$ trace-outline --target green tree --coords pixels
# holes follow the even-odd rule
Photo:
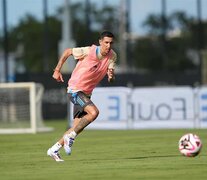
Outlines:
[[[135,56],[137,61],[135,61],[136,65],[140,68],[151,70],[169,70],[173,71],[182,70],[192,70],[196,68],[196,63],[195,65],[186,53],[190,50],[197,50],[197,42],[198,40],[196,34],[199,34],[197,30],[198,25],[194,18],[186,15],[186,13],[182,12],[175,12],[166,17],[165,27],[163,27],[163,23],[161,15],[157,15],[151,14],[147,17],[143,24],[143,27],[146,27],[148,32],[146,37],[138,40],[135,44]],[[180,34],[173,36],[169,35],[169,33],[176,29],[180,30]],[[163,34],[164,31],[167,34]]]
[[[9,52],[15,52],[20,44],[23,48],[23,52],[22,56],[18,58],[18,62],[22,63],[26,68],[26,72],[43,72],[44,68],[43,59],[44,51],[43,53],[44,45],[44,37],[43,39],[44,31],[44,23],[33,16],[28,14],[23,18],[22,18],[18,24],[14,27],[9,30]],[[118,15],[116,11],[116,7],[106,6],[101,8],[97,8],[97,4],[91,2],[90,11],[86,11],[86,6],[82,3],[75,3],[71,5],[72,34],[77,46],[82,46],[89,45],[92,43],[96,43],[99,32],[106,28],[110,30],[115,32],[116,28],[115,24],[117,24]],[[61,38],[61,22],[60,17],[62,10],[61,6],[57,11],[57,13],[53,16],[49,16],[48,19],[49,35],[48,33],[49,41],[49,60],[48,65],[49,69],[53,69],[57,62],[58,56],[58,44]],[[88,17],[90,18],[90,25],[87,21],[86,17],[86,13],[89,13]],[[2,42],[2,36],[0,39]]]
[[[34,16],[28,15],[22,19],[21,20],[18,25],[10,30],[9,34],[9,38],[11,43],[9,43],[10,47],[10,51],[14,52],[20,43],[23,47],[24,51],[22,57],[20,57],[20,61],[25,65],[27,73],[28,72],[42,72],[44,68],[43,67],[43,51],[44,47],[43,42],[43,33],[44,31],[43,26],[43,22],[37,20]],[[50,44],[49,49],[49,65],[48,63],[49,68],[54,67],[54,62],[57,61],[57,42],[59,38],[60,40],[60,22],[56,19],[54,17],[50,17],[49,16],[48,21],[49,26],[54,28],[50,28],[49,33],[50,41],[49,39]]]

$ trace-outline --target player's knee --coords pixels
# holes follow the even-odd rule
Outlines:
[[[93,121],[97,118],[99,114],[99,110],[98,109],[94,109],[90,111],[90,115],[92,120]]]

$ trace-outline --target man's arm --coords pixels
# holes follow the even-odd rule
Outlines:
[[[109,61],[109,65],[107,73],[108,77],[108,82],[113,82],[115,79],[115,73],[114,72],[116,64],[117,58],[117,54],[113,51],[112,50],[113,55],[111,59]]]
[[[114,69],[110,68],[109,68],[107,73],[108,77],[108,82],[113,82],[115,80]]]
[[[70,49],[66,49],[61,56],[59,60],[57,65],[56,66],[54,70],[53,76],[52,76],[56,81],[60,82],[64,82],[61,72],[60,72],[63,65],[69,56],[72,55],[72,49],[68,48]]]

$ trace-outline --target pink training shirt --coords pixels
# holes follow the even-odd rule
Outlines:
[[[111,60],[116,54],[113,50],[110,50],[109,53],[100,60],[97,56],[97,47],[96,45],[92,45],[89,50],[88,55],[83,58],[84,59],[79,59],[78,64],[77,62],[76,66],[73,71],[71,77],[68,82],[68,88],[74,91],[82,91],[87,94],[91,94],[93,90],[97,85],[104,77],[107,73],[108,68]],[[113,65],[110,65],[113,69]]]

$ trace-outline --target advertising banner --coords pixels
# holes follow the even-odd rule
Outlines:
[[[207,87],[202,87],[195,90],[196,97],[196,101],[197,113],[196,112],[195,116],[198,122],[200,127],[203,128],[207,128]]]
[[[166,87],[161,88],[138,88],[134,89],[131,98],[131,102],[133,105],[133,115],[132,115],[134,122],[134,128],[177,128],[190,127],[194,127],[195,123],[194,117],[195,115],[194,98],[194,94],[192,88],[188,87]]]
[[[96,88],[93,93],[92,100],[99,109],[99,115],[97,119],[86,128],[105,129],[141,129],[180,128],[207,128],[207,87],[196,88],[186,87],[164,87],[142,88],[109,87],[110,88]],[[70,114],[72,113],[72,106],[70,106]],[[72,116],[70,115],[70,124],[71,122]]]

